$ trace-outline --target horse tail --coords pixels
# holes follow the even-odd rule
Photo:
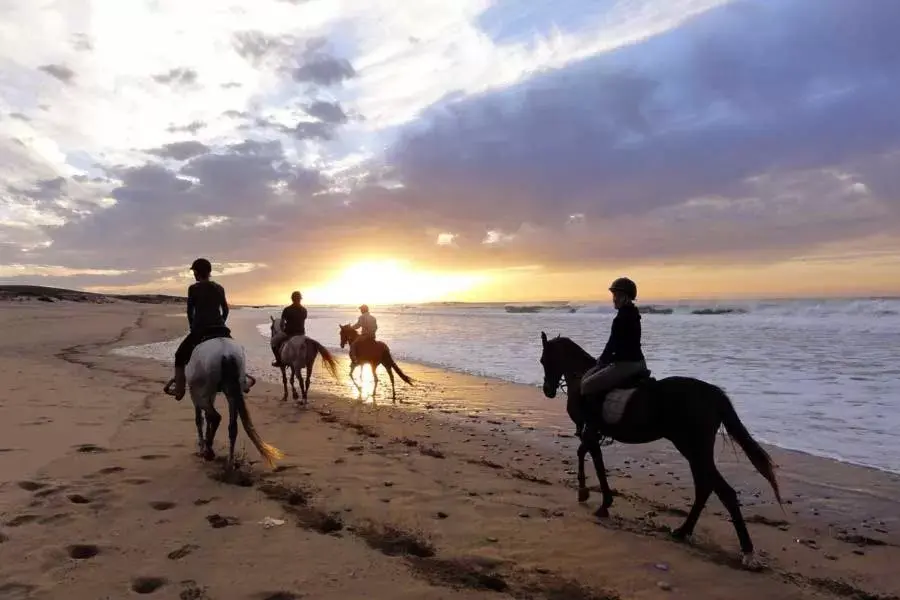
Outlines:
[[[237,411],[246,434],[270,467],[274,467],[274,461],[284,457],[284,453],[275,447],[263,441],[254,426],[246,404],[241,378],[242,373],[237,357],[233,355],[222,356],[222,380],[224,389],[229,390],[228,397],[233,409]]]
[[[335,379],[339,379],[339,376],[337,372],[337,364],[336,360],[329,350],[316,340],[312,340],[318,353],[321,357],[327,370]]]
[[[783,504],[779,487],[775,473],[775,466],[768,452],[754,439],[740,419],[728,395],[720,388],[712,386],[718,393],[721,411],[722,421],[726,432],[743,450],[756,470],[770,483],[779,504],[783,509]]]
[[[389,369],[393,369],[404,382],[410,385],[414,385],[414,380],[405,374],[400,368],[394,360],[389,350],[386,346],[384,356],[382,363]]]

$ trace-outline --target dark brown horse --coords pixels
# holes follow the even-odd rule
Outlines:
[[[340,344],[341,348],[350,343],[350,378],[362,395],[362,388],[353,376],[356,366],[369,364],[373,370],[374,385],[372,393],[373,399],[377,390],[378,380],[375,371],[379,365],[383,365],[389,376],[392,387],[392,401],[396,404],[395,382],[393,372],[395,371],[400,378],[409,385],[413,385],[413,380],[402,371],[392,357],[388,346],[383,342],[375,340],[361,340],[359,344],[353,345],[360,335],[351,325],[340,324]]]
[[[589,497],[584,470],[585,454],[590,453],[599,479],[603,498],[601,507],[594,513],[599,517],[607,517],[614,498],[606,476],[600,441],[602,435],[623,443],[640,444],[667,438],[689,462],[695,486],[695,500],[683,525],[672,532],[675,539],[685,540],[690,536],[711,493],[715,492],[729,513],[739,540],[745,567],[758,567],[753,545],[740,509],[737,494],[718,471],[714,457],[716,436],[721,426],[743,450],[755,468],[770,483],[780,506],[782,502],[771,458],[746,429],[725,392],[712,384],[691,377],[669,377],[657,380],[648,373],[622,385],[635,390],[615,424],[611,425],[604,419],[603,402],[598,398],[581,398],[580,385],[583,374],[596,363],[594,358],[569,338],[558,336],[550,341],[543,331],[541,337],[543,349],[540,361],[544,370],[543,392],[549,398],[554,398],[559,388],[564,385],[568,396],[567,411],[580,433],[581,442],[578,449],[578,500],[584,503]]]

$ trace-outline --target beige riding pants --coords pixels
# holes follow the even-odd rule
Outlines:
[[[604,366],[596,366],[588,370],[582,378],[581,383],[581,392],[583,396],[590,396],[610,391],[626,379],[639,373],[646,368],[646,362],[642,360],[634,362],[619,362]]]

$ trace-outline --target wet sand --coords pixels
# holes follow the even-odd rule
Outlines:
[[[254,420],[263,437],[287,454],[275,472],[266,469],[241,430],[238,444],[245,456],[240,478],[223,481],[221,464],[203,462],[194,455],[195,433],[189,400],[179,403],[159,392],[171,369],[157,362],[109,354],[112,348],[172,339],[185,327],[169,308],[120,302],[100,305],[32,303],[0,304],[0,375],[6,389],[0,410],[0,598],[124,598],[139,594],[159,598],[553,598],[896,598],[900,593],[898,531],[900,477],[788,451],[774,451],[787,504],[782,514],[764,481],[723,443],[717,454],[722,471],[739,491],[754,542],[767,559],[768,568],[757,574],[740,569],[736,538],[719,502],[712,498],[689,545],[669,540],[665,528],[679,525],[694,493],[686,467],[663,443],[639,447],[611,446],[605,450],[612,483],[619,493],[610,520],[594,519],[599,493],[583,506],[574,501],[574,439],[530,432],[527,411],[546,402],[539,390],[410,365],[401,366],[421,383],[411,389],[398,382],[399,408],[380,397],[378,406],[348,401],[346,384],[323,386],[324,371],[316,368],[309,408],[281,402],[281,388],[261,380],[248,397]],[[491,415],[487,409],[512,393],[522,398],[523,415]],[[227,433],[223,423],[216,448],[224,453]]]

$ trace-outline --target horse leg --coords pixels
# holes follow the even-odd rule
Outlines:
[[[295,378],[298,378],[295,369],[292,364],[290,367],[291,376],[290,374],[290,381],[292,394],[292,398],[296,401],[299,397],[299,394],[296,389],[295,384]]]
[[[283,392],[282,402],[286,401],[288,397],[288,387],[286,371],[286,367],[282,364],[280,368],[282,376],[283,386],[284,391]]]
[[[305,384],[302,388],[303,399],[305,403],[308,401],[308,394],[311,382],[311,375],[315,358],[306,365]]]
[[[728,512],[730,516],[738,538],[742,554],[742,562],[745,568],[757,569],[761,566],[754,552],[754,547],[741,512],[740,505],[737,494],[713,464],[713,489]]]
[[[229,410],[229,421],[228,425],[229,443],[229,453],[227,467],[230,469],[234,468],[234,453],[238,430],[238,413],[231,398],[228,398]]]
[[[587,452],[587,445],[583,442],[581,442],[577,450],[578,468],[578,503],[584,503],[590,498],[590,491],[586,485],[585,466],[585,459]]]
[[[715,466],[710,464],[705,460],[701,462],[697,459],[689,460],[694,483],[695,493],[694,502],[683,525],[672,532],[673,537],[679,540],[685,540],[692,535],[697,521],[713,490],[713,476],[716,472]]]
[[[195,424],[197,429],[198,441],[198,453],[201,457],[204,455],[206,447],[203,432],[203,412],[200,408],[195,406]]]
[[[588,450],[591,456],[600,485],[602,496],[602,503],[595,513],[598,518],[605,518],[609,516],[609,509],[613,503],[614,497],[608,482],[602,451],[596,431],[591,431],[589,435]]]
[[[373,382],[372,397],[374,402],[376,397],[377,389],[379,381],[376,370],[377,368],[377,364],[372,364],[371,366]]]
[[[672,532],[673,537],[680,540],[684,540],[691,536],[701,513],[713,490],[714,482],[714,476],[717,472],[714,462],[714,451],[715,437],[711,441],[700,444],[680,440],[672,442],[676,448],[688,461],[691,469],[695,490],[695,500],[683,525]]]
[[[351,380],[357,389],[358,391],[360,400],[362,400],[362,389],[360,385],[356,380],[353,375],[356,365],[351,363],[350,367],[350,371],[349,375]]]
[[[215,458],[215,454],[213,450],[213,442],[222,417],[214,407],[210,400],[209,407],[206,411],[206,429],[205,446],[203,456],[205,460],[210,461]]]
[[[396,403],[395,380],[393,372],[390,365],[384,365],[387,371],[392,388],[392,401],[395,405]]]

